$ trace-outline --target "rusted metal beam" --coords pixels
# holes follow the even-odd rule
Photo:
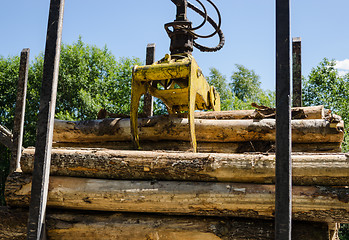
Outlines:
[[[291,143],[291,113],[290,82],[290,0],[276,0],[276,184],[275,207],[275,240],[291,240],[292,188],[292,180]]]
[[[46,42],[43,73],[43,77],[41,90],[39,112],[37,126],[36,148],[31,195],[28,224],[28,235],[27,239],[32,240],[45,239],[45,216],[48,190],[52,143],[53,128],[57,90],[59,66],[63,20],[64,6],[65,0],[51,0],[50,6]]]
[[[29,58],[30,50],[31,49],[27,48],[22,50],[20,58],[19,76],[17,88],[17,95],[15,111],[14,120],[13,136],[13,140],[12,159],[10,163],[10,172],[12,172],[20,169],[20,162],[22,150],[23,135],[24,127],[25,108],[26,102],[27,84],[28,80]]]
[[[150,93],[146,93],[144,96],[144,105],[143,109],[144,113],[147,117],[153,116],[153,98],[151,94]],[[146,65],[150,65],[154,63],[155,61],[155,44],[153,43],[147,45],[146,54]]]
[[[301,53],[301,37],[297,37],[292,39],[292,50],[293,68],[292,66],[293,72],[293,107],[302,107],[302,74]]]

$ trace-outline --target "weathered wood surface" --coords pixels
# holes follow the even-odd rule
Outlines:
[[[274,233],[274,222],[271,220],[255,220],[239,218],[195,217],[167,216],[145,214],[84,212],[76,211],[60,211],[48,209],[46,225],[49,239],[98,239],[102,239],[155,240],[167,239],[178,240],[212,240],[216,239],[229,240],[266,240],[273,239]],[[26,239],[26,226],[28,214],[28,210],[20,208],[12,209],[5,207],[0,207],[0,239]],[[337,235],[337,225],[330,225],[326,223],[306,222],[293,221],[293,225],[292,234],[294,239],[321,240],[330,240]]]
[[[123,179],[162,180],[210,181],[222,181],[256,183],[274,183],[275,171],[275,154],[238,154],[206,153],[168,152],[146,151],[125,151],[105,149],[53,149],[51,160],[51,175],[71,176],[97,178]],[[293,164],[293,185],[314,185],[349,186],[349,154],[337,153],[339,154],[293,154],[292,158]],[[34,157],[35,148],[27,148],[23,153],[21,166],[23,173],[31,173],[33,169]]]
[[[48,199],[48,207],[71,209],[106,211],[157,213],[191,215],[222,216],[257,218],[274,218],[274,208],[275,192],[274,185],[265,185],[234,183],[195,182],[159,181],[135,181],[64,177],[57,177],[51,176],[50,181]],[[298,220],[326,222],[336,222],[349,223],[349,189],[345,187],[333,187],[317,186],[313,187],[301,186],[294,186],[293,191],[293,219]],[[29,203],[31,184],[31,176],[16,173],[10,176],[7,181],[5,190],[6,200],[9,206],[26,207]]]
[[[203,153],[239,153],[258,152],[271,153],[275,152],[275,143],[271,141],[252,141],[248,142],[231,142],[227,143],[211,142],[198,142],[197,145],[198,152]],[[60,148],[105,148],[117,150],[134,150],[135,148],[133,143],[129,141],[119,142],[59,142],[53,143],[53,147]],[[142,150],[147,151],[161,150],[170,151],[188,151],[192,148],[190,142],[180,141],[163,141],[141,141]],[[334,153],[340,153],[342,148],[340,142],[336,143],[293,143],[292,148],[292,152]]]
[[[275,119],[270,119],[256,120],[252,119],[242,120],[225,120],[195,119],[196,138],[198,142],[238,142],[261,141],[275,141]],[[130,121],[127,117],[123,119],[110,119],[83,121],[76,122],[70,121],[55,120],[54,133],[53,141],[57,142],[95,142],[118,141],[130,141],[131,138]],[[190,141],[188,119],[182,118],[176,118],[168,116],[158,116],[156,117],[139,119],[139,132],[140,140],[147,140],[156,141],[165,140]],[[316,119],[312,120],[292,120],[292,139],[293,143],[310,143],[323,142],[327,143],[336,142],[342,142],[344,137],[344,126],[343,121],[337,123],[335,128],[329,121],[321,119]]]
[[[268,118],[275,118],[275,108],[264,108],[266,109],[244,110],[221,111],[219,112],[195,112],[195,118],[204,119],[245,119]],[[318,106],[304,107],[296,107],[291,109],[292,113],[292,119],[324,119],[326,115],[325,114],[325,110],[323,105]]]
[[[275,118],[275,108],[263,107],[257,106],[261,109],[249,110],[240,110],[222,111],[216,112],[218,111],[195,112],[194,114],[196,119],[254,119],[271,118]],[[323,104],[318,106],[302,107],[298,107],[292,108],[292,119],[323,119],[330,114],[330,110],[325,110]],[[109,118],[113,118],[130,117],[124,114],[119,114],[111,113],[105,110],[106,109],[101,109],[97,116],[98,119]],[[187,117],[187,114],[180,114],[177,116]],[[139,117],[140,116],[144,117],[148,115],[140,113]]]
[[[23,240],[25,240],[27,235],[26,230],[27,232],[28,211],[29,213],[28,209],[16,208],[15,209],[3,206],[0,206],[0,239]]]

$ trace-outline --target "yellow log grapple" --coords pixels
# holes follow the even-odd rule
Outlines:
[[[164,102],[170,115],[187,112],[190,132],[192,149],[196,153],[197,146],[195,133],[194,114],[194,110],[209,110],[220,111],[220,100],[219,95],[214,86],[210,86],[207,82],[202,72],[191,53],[194,46],[203,51],[213,52],[222,48],[224,44],[224,36],[220,29],[221,21],[219,12],[216,6],[210,0],[206,0],[212,4],[217,11],[219,18],[219,23],[218,25],[209,17],[203,4],[197,0],[197,2],[203,7],[204,12],[200,10],[185,0],[170,0],[177,5],[177,14],[175,22],[165,24],[165,28],[171,40],[171,55],[167,54],[161,60],[150,65],[140,66],[134,66],[132,74],[131,99],[131,108],[130,115],[132,139],[138,149],[140,149],[138,130],[138,109],[141,96],[148,93]],[[216,34],[219,34],[220,42],[216,47],[212,48],[199,45],[194,41],[199,37],[210,37]],[[187,7],[189,7],[204,17],[204,22],[199,26],[193,29],[192,23],[188,21],[186,15]],[[215,33],[205,36],[198,35],[194,31],[204,25],[207,20],[215,29]]]

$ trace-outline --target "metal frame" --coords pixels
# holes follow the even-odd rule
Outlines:
[[[45,226],[45,218],[49,179],[51,156],[53,129],[55,110],[57,89],[62,32],[64,7],[65,0],[51,0],[50,5],[44,62],[42,87],[41,88],[39,112],[37,126],[37,133],[35,151],[35,157],[30,204],[29,209],[29,214],[27,234],[27,239],[31,240],[42,239],[46,239]]]
[[[293,92],[293,102],[292,106],[295,107],[302,107],[302,75],[301,54],[301,40],[300,36],[292,39],[292,68],[292,72]]]
[[[28,79],[29,61],[30,49],[27,48],[22,50],[20,60],[19,76],[17,90],[17,94],[15,112],[14,118],[13,139],[12,159],[10,163],[10,173],[20,169],[20,162],[22,151],[23,133],[24,127],[25,107],[26,103],[27,85]]]
[[[292,204],[292,172],[291,149],[291,108],[290,85],[290,4],[290,0],[276,0],[276,169],[276,181],[275,186],[276,190],[275,203],[275,240],[291,240]]]
[[[149,92],[144,95],[144,104],[143,111],[146,116],[149,117],[153,116],[153,97]],[[146,50],[146,65],[150,65],[154,63],[155,61],[155,47],[156,47],[155,43],[150,43],[152,44],[148,44]]]

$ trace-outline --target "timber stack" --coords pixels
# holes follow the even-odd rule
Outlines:
[[[139,119],[139,134],[143,150],[132,150],[129,119],[118,117],[76,122],[55,120],[54,147],[52,151],[51,169],[46,220],[47,235],[51,239],[102,239],[153,239],[273,239],[274,234],[275,162],[274,148],[275,136],[275,111],[260,106],[258,110],[196,113],[195,123],[199,153],[190,152],[189,126],[185,116],[161,116]],[[321,106],[292,109],[293,151],[293,239],[336,239],[339,223],[349,223],[349,155],[340,152],[344,125],[339,116],[332,115]],[[29,204],[35,148],[26,148],[23,153],[21,161],[22,172],[13,173],[8,178],[5,190],[8,208],[0,209],[0,216],[7,221],[0,221],[2,230],[0,238],[22,239],[25,235],[27,208]]]

